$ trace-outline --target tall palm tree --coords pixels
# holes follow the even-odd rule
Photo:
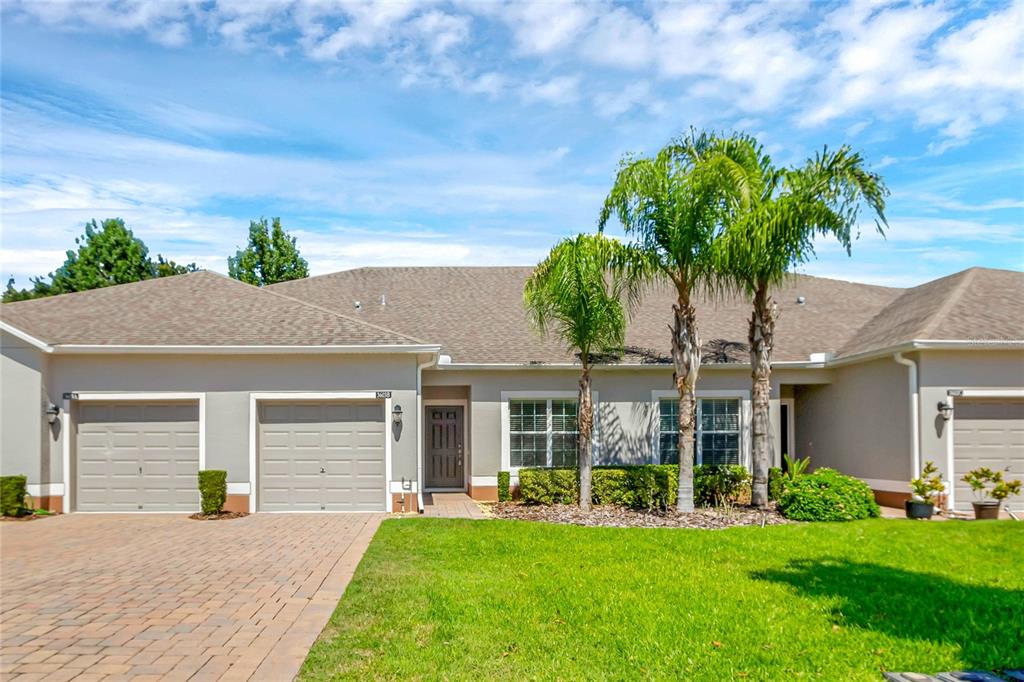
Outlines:
[[[711,152],[727,170],[723,175],[733,183],[740,201],[726,214],[727,228],[718,245],[719,275],[752,300],[753,311],[749,323],[748,336],[752,378],[752,504],[766,506],[768,470],[774,458],[769,416],[771,361],[778,310],[769,290],[783,282],[794,267],[814,257],[814,238],[821,236],[833,236],[849,253],[862,206],[867,205],[875,215],[875,227],[884,235],[886,186],[880,176],[867,170],[861,156],[844,146],[833,152],[825,148],[798,168],[777,168],[755,139],[737,135],[719,149]]]
[[[591,509],[592,491],[592,440],[594,420],[591,390],[591,372],[597,356],[607,353],[617,354],[623,349],[626,326],[626,317],[623,300],[625,294],[624,280],[611,275],[610,267],[622,250],[620,242],[600,234],[582,234],[560,241],[535,269],[524,288],[524,302],[529,315],[541,334],[554,333],[568,349],[579,356],[581,364],[577,417],[578,427],[577,451],[579,472],[580,506],[583,510]]]
[[[679,512],[693,511],[693,477],[696,386],[701,360],[701,349],[693,297],[702,289],[713,290],[718,280],[712,275],[716,265],[714,245],[720,236],[734,186],[722,175],[727,166],[711,153],[719,140],[711,134],[691,132],[688,136],[666,146],[653,158],[624,157],[598,220],[602,231],[613,216],[621,223],[630,242],[626,258],[620,265],[629,280],[670,282],[676,293],[671,330],[671,343],[675,385],[679,394],[678,427],[679,486],[676,507]]]

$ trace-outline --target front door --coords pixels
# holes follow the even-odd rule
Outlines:
[[[464,473],[463,420],[464,411],[462,406],[426,406],[427,446],[426,453],[427,465],[426,486],[430,488],[456,488],[461,489],[465,488]]]

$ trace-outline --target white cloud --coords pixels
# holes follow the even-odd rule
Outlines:
[[[556,76],[546,81],[532,82],[525,85],[519,90],[524,101],[530,103],[540,102],[552,104],[569,104],[579,99],[579,90],[581,80],[579,76]]]
[[[519,52],[528,55],[542,55],[570,47],[594,19],[595,7],[574,2],[515,2],[493,7],[511,30]],[[475,5],[467,4],[468,8],[474,11],[488,10],[484,2]]]

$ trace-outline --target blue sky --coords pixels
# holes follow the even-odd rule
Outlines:
[[[154,252],[224,272],[228,255],[244,242],[249,218],[280,215],[316,274],[365,265],[533,264],[561,236],[592,229],[620,157],[626,152],[649,153],[689,127],[743,130],[756,135],[780,163],[798,163],[823,145],[852,144],[883,174],[892,192],[886,241],[866,228],[851,257],[828,243],[802,272],[898,286],[913,285],[972,265],[1024,269],[1024,5],[998,2],[809,2],[665,4],[564,3],[191,1],[33,2],[4,1],[2,21],[2,234],[0,268],[20,283],[56,268],[88,219],[122,216]]]

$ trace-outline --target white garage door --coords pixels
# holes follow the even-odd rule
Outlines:
[[[956,509],[967,511],[971,509],[971,502],[974,498],[969,486],[960,479],[969,471],[982,466],[992,469],[1011,468],[1005,475],[1008,479],[1024,479],[1024,399],[957,399],[955,403],[954,421],[955,489]],[[1009,497],[1004,506],[1014,510],[1024,510],[1024,496]]]
[[[303,402],[262,402],[259,411],[259,508],[264,511],[380,511],[385,509],[385,427],[384,409],[382,403],[350,402]]]
[[[90,402],[78,405],[76,450],[77,464],[76,509],[82,511],[195,511],[199,508],[197,477],[199,465],[198,402]]]

